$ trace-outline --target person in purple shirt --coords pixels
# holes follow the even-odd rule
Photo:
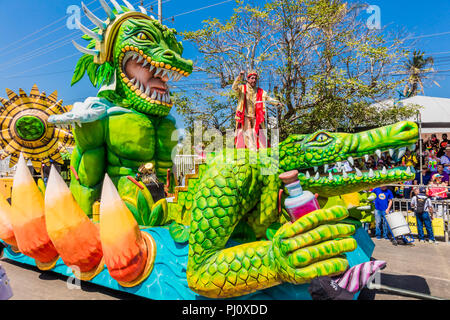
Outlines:
[[[442,182],[445,182],[448,186],[449,182],[449,177],[448,172],[447,174],[444,170],[444,165],[440,164],[437,167],[437,173],[439,173],[442,177]]]
[[[377,239],[381,239],[381,236],[389,240],[388,233],[387,223],[385,218],[385,215],[389,213],[392,207],[393,202],[392,199],[394,198],[392,192],[385,186],[376,188],[371,191],[376,194],[376,199],[374,200],[375,208],[375,220],[376,230],[375,235]]]

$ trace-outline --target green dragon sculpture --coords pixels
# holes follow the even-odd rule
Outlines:
[[[324,172],[334,163],[339,167],[342,161],[352,162],[366,156],[409,146],[418,139],[418,128],[414,123],[406,122],[357,134],[344,134],[321,131],[310,135],[292,135],[279,148],[256,154],[247,150],[227,150],[210,158],[207,163],[199,166],[196,174],[189,177],[186,187],[176,188],[174,201],[164,199],[156,203],[145,186],[133,180],[140,166],[151,163],[155,167],[158,178],[165,182],[168,169],[172,168],[172,151],[177,143],[172,136],[176,128],[173,119],[168,115],[172,105],[168,88],[169,78],[177,80],[192,73],[193,62],[182,58],[183,46],[175,37],[175,30],[169,29],[147,15],[143,7],[139,13],[125,0],[126,8],[112,0],[115,9],[111,10],[104,0],[99,0],[109,16],[106,22],[96,17],[83,4],[83,12],[98,26],[93,32],[79,24],[89,42],[87,49],[75,44],[85,54],[78,63],[72,83],[77,83],[86,72],[94,86],[102,86],[98,96],[76,104],[70,113],[51,117],[49,121],[58,125],[72,124],[76,143],[71,162],[72,170],[71,191],[85,213],[91,216],[93,204],[99,199],[103,177],[108,173],[139,225],[146,226],[166,225],[172,221],[189,227],[189,260],[187,270],[187,279],[191,289],[207,297],[218,298],[238,296],[285,282],[301,284],[321,275],[334,275],[343,272],[349,265],[343,254],[356,249],[356,241],[351,237],[356,227],[343,221],[348,215],[348,211],[340,205],[314,212],[293,223],[288,224],[279,194],[282,184],[278,177],[280,173],[294,169],[300,169],[299,177],[303,188],[319,194],[323,204],[327,197],[353,192],[393,182],[411,179],[413,175],[410,171],[401,169],[350,173],[322,176],[318,171],[313,178],[309,172],[324,165]],[[225,246],[238,225],[252,227],[255,240],[230,248]],[[271,239],[265,238],[267,229],[276,222],[283,223]]]

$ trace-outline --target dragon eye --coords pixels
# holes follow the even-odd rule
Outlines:
[[[145,33],[141,32],[137,35],[137,37],[138,39],[143,40],[148,40],[148,37]]]

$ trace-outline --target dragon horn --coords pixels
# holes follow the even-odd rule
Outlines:
[[[124,11],[120,5],[118,4],[116,0],[110,0],[111,2],[114,6],[118,13],[119,14],[125,13],[124,12]]]
[[[12,214],[12,210],[10,205],[4,197],[0,194],[0,238],[6,243],[14,247],[18,247],[15,237],[13,228],[10,222],[10,218]]]
[[[105,30],[107,26],[106,23],[97,17],[85,6],[83,2],[82,3],[82,8],[87,17],[98,27],[102,30]]]
[[[77,25],[85,34],[98,41],[102,41],[103,37],[95,32],[89,29],[83,25],[81,23],[79,20],[76,20],[76,23]]]
[[[140,6],[139,5],[139,9],[142,11],[140,12],[146,15],[148,15],[148,13],[146,9],[144,7]]]
[[[136,9],[126,0],[122,0],[130,11],[136,11]]]
[[[58,254],[47,233],[45,221],[44,202],[42,194],[35,183],[27,166],[22,153],[17,164],[17,169],[14,177],[12,191],[12,208],[11,223],[13,227],[19,250],[24,254],[35,259],[38,267],[42,270],[48,270],[53,268],[58,258]]]
[[[109,18],[111,21],[115,19],[116,16],[115,15],[112,10],[106,2],[105,0],[100,0],[101,5],[107,14]]]
[[[101,197],[100,212],[100,236],[102,244],[105,262],[112,278],[118,281],[120,285],[127,287],[132,287],[137,285],[146,279],[152,271],[154,261],[156,254],[156,247],[153,238],[147,232],[141,232],[135,218],[120,197],[118,192],[108,175],[105,175]]]
[[[81,46],[73,40],[72,41],[73,45],[81,52],[85,54],[91,55],[93,56],[97,56],[99,55],[99,51],[97,50],[88,49]]]
[[[82,280],[90,280],[103,269],[103,263],[101,263],[103,256],[98,228],[89,219],[79,206],[73,197],[70,190],[53,165],[52,165],[45,194],[45,215],[47,231],[50,238],[65,264],[70,267],[76,266],[82,275],[76,275]]]

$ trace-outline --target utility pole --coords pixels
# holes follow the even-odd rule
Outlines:
[[[158,0],[158,19],[161,24],[162,22],[162,0]]]

